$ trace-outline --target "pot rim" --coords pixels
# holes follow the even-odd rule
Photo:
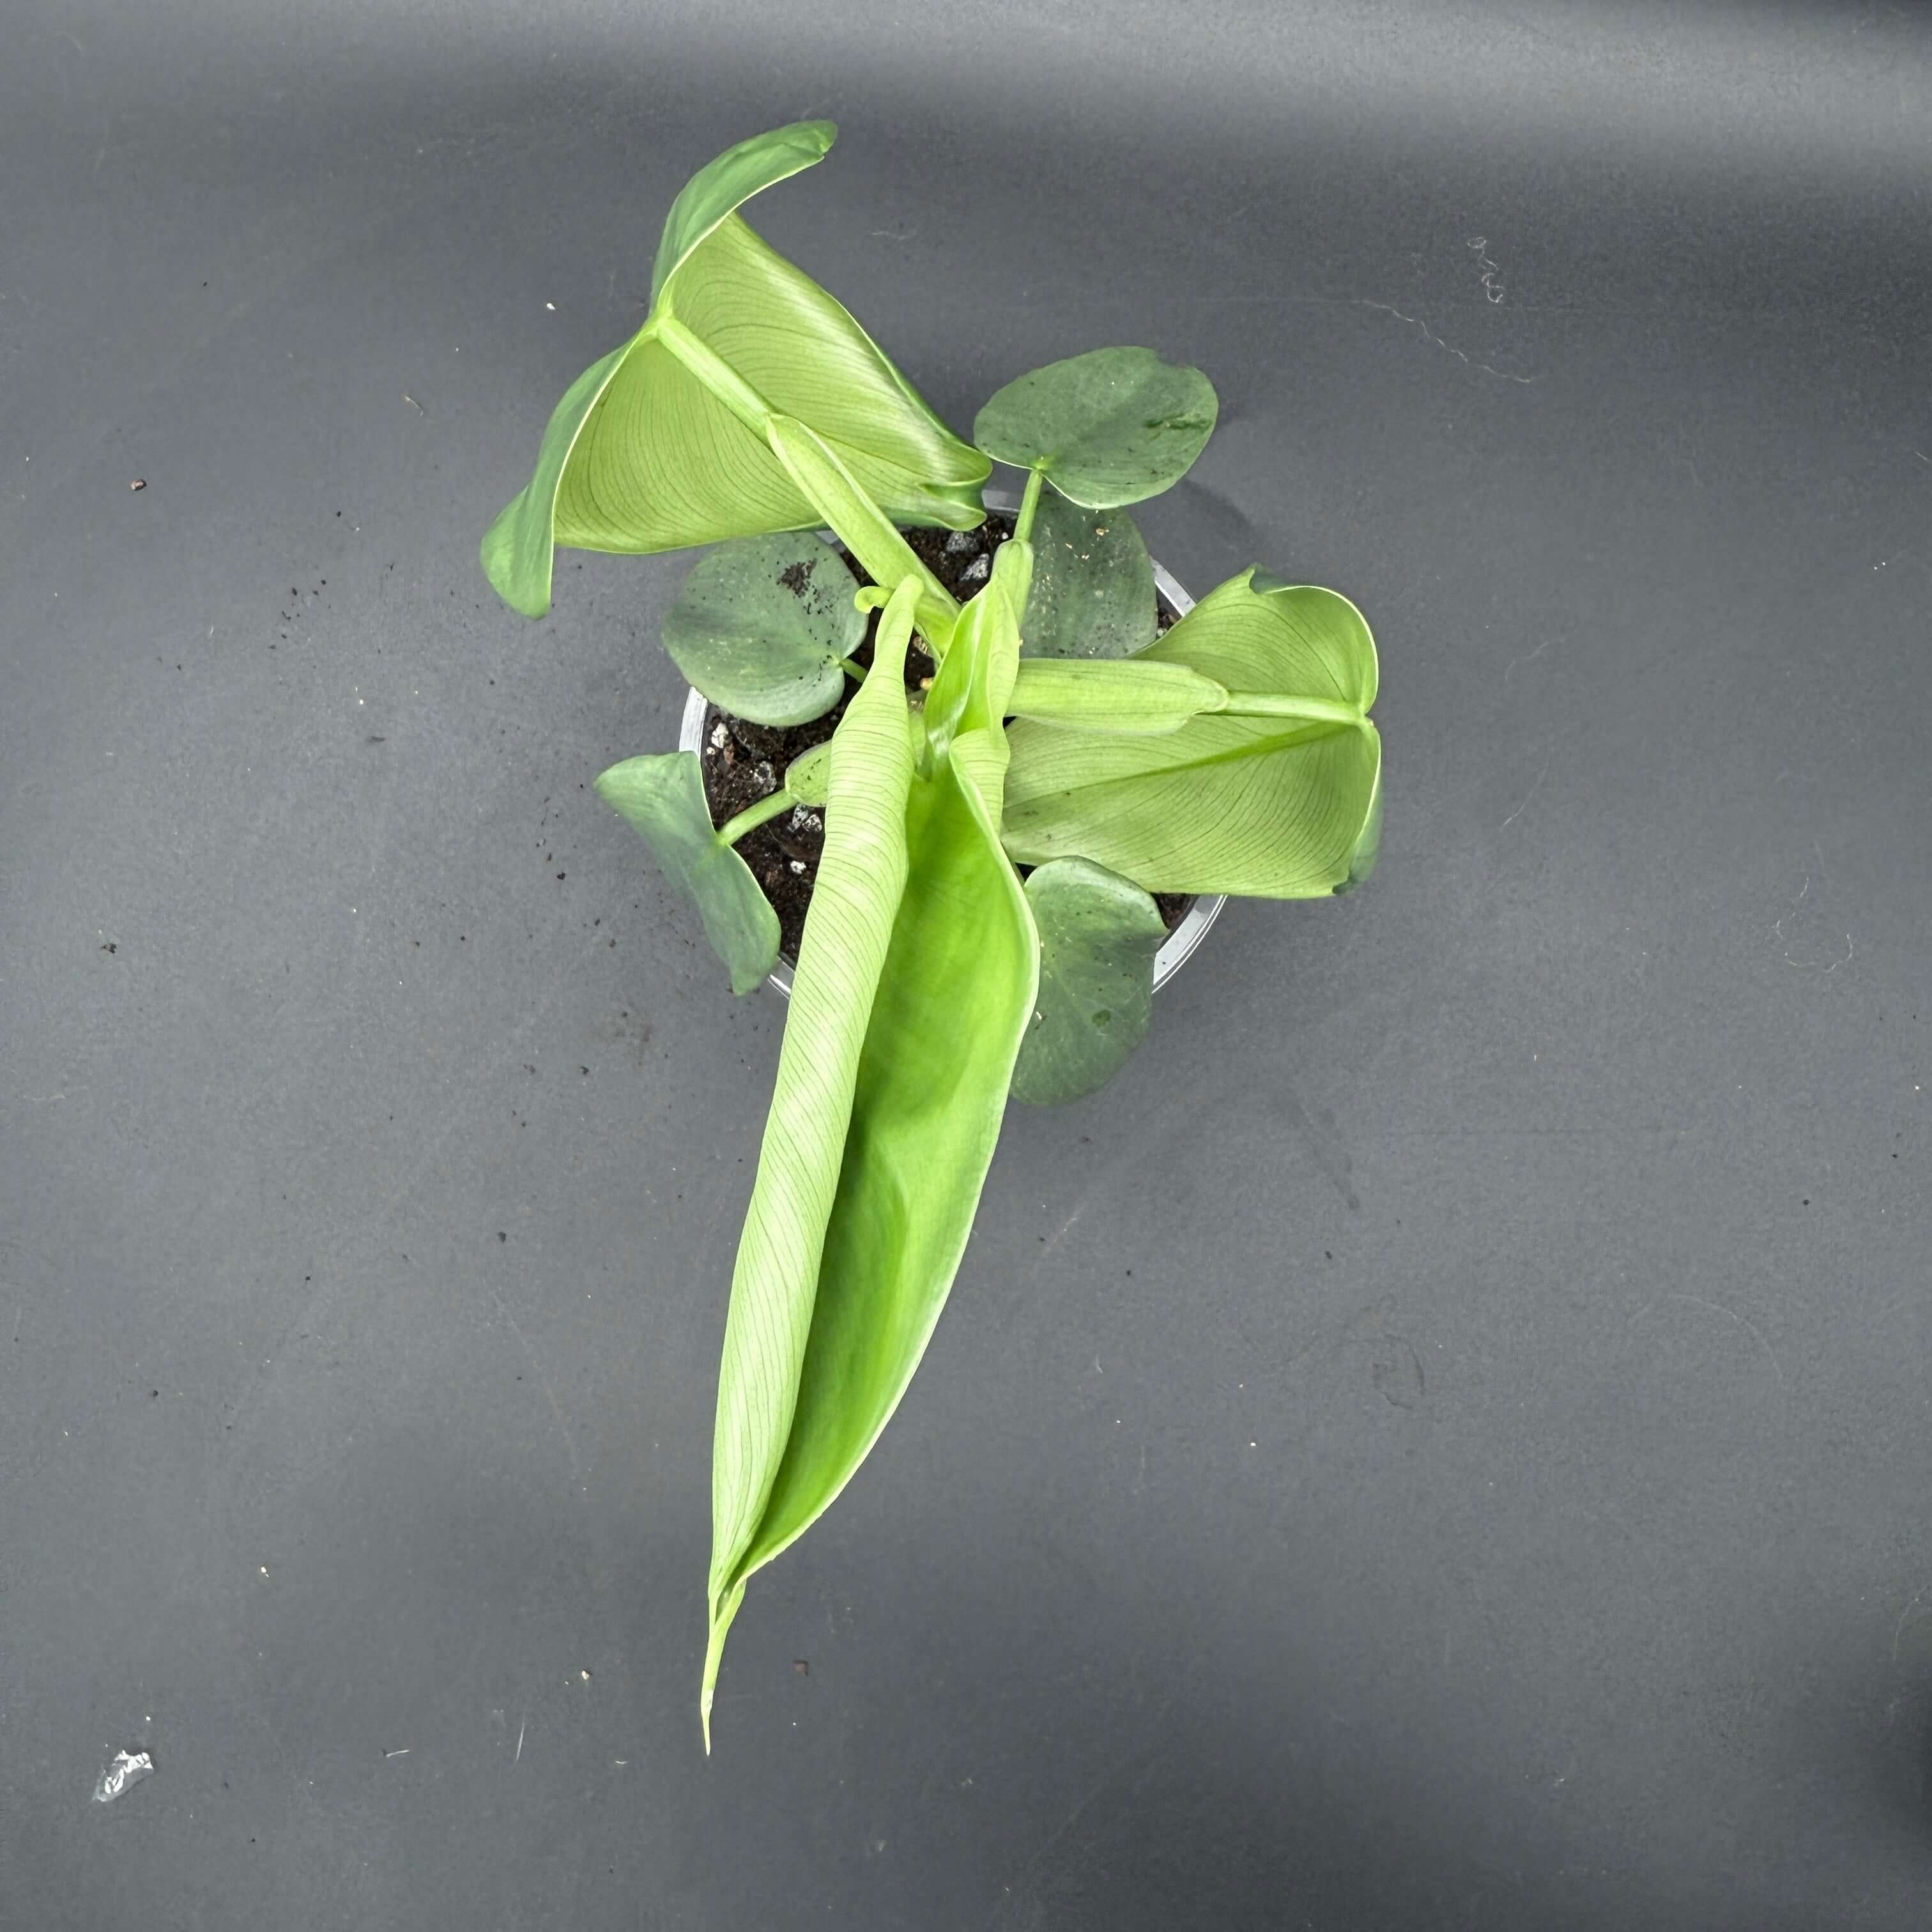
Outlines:
[[[1201,943],[1226,902],[1225,895],[1197,896],[1194,906],[1163,943],[1155,956],[1153,988],[1156,992],[1175,975]],[[694,687],[689,688],[680,722],[679,749],[701,754],[708,700]],[[1158,560],[1152,560],[1157,596],[1177,621],[1193,608],[1194,599]],[[982,501],[988,511],[1016,514],[1019,507],[1018,496],[1002,489],[988,488],[982,490]],[[791,990],[792,969],[782,958],[766,982],[788,999]],[[821,530],[817,534],[829,544],[836,541],[831,530]]]

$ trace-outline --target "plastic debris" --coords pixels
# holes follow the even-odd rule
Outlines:
[[[114,1801],[134,1785],[154,1774],[155,1769],[151,1755],[146,1751],[135,1753],[118,1751],[98,1783],[93,1794],[95,1802],[105,1804]]]

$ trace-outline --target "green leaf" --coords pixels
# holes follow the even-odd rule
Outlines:
[[[866,495],[863,485],[826,440],[799,418],[779,414],[767,418],[764,429],[770,448],[802,491],[813,501],[878,584],[896,584],[905,574],[916,575],[921,587],[916,619],[920,631],[938,654],[943,655],[950,640],[958,608],[933,573],[911,552],[898,532]]]
[[[784,789],[797,802],[812,807],[824,807],[828,796],[832,746],[830,740],[807,748],[788,764],[784,776]]]
[[[550,422],[531,482],[494,521],[482,544],[483,566],[503,601],[527,616],[541,616],[550,606],[554,545],[642,554],[781,530],[814,529],[826,520],[767,446],[761,424],[771,411],[796,416],[820,435],[864,490],[897,520],[968,529],[983,520],[978,489],[990,470],[985,458],[952,435],[845,309],[754,234],[730,202],[809,164],[820,136],[782,129],[769,152],[748,142],[700,173],[674,208],[660,259],[668,267],[642,329],[574,382]]]
[[[1039,934],[1042,958],[1034,1014],[1016,1066],[1011,1090],[1020,1100],[1040,1106],[1060,1104],[1095,1092],[1112,1078],[1144,1036],[1150,1014],[1155,956],[1166,936],[1166,926],[1151,896],[1130,881],[1081,857],[1054,860],[1030,873],[1024,888]]]
[[[836,138],[836,124],[823,120],[797,122],[752,137],[725,151],[692,177],[675,200],[668,216],[654,266],[650,293],[654,304],[668,278],[726,217],[756,194],[814,164],[829,152]]]
[[[1143,657],[1129,661],[1022,660],[1006,708],[1012,716],[1080,730],[1141,735],[1160,735],[1178,730],[1193,716],[1224,709],[1229,695],[1222,686],[1184,665],[1154,662]]]
[[[916,580],[896,594],[874,640],[875,664],[835,735],[826,842],[799,962],[774,1100],[728,1317],[715,1463],[712,1622],[701,1703],[706,1726],[723,1642],[750,1574],[788,1547],[834,1500],[885,1426],[924,1352],[957,1268],[981,1191],[1036,987],[1038,950],[1030,914],[974,784],[964,781],[956,754],[992,725],[962,733],[927,773],[916,772],[901,677]]]
[[[863,642],[867,620],[854,604],[858,582],[835,550],[809,534],[790,533],[736,540],[710,551],[688,573],[663,628],[664,646],[688,682],[718,706],[752,722],[775,727],[795,726],[822,716],[837,704],[845,687],[843,660]]]
[[[956,626],[952,642],[927,695],[923,712],[929,758],[950,758],[975,790],[996,834],[1000,822],[1009,749],[1004,726],[1021,662],[1018,613],[1025,598],[1031,566],[1030,544],[1016,537],[999,548],[988,583],[966,605]]]
[[[1022,863],[1084,855],[1154,891],[1294,898],[1328,894],[1350,875],[1379,784],[1380,742],[1366,716],[1378,686],[1374,641],[1359,611],[1345,597],[1316,586],[1286,586],[1256,594],[1247,572],[1218,588],[1133,662],[1181,664],[1225,687],[1227,705],[1162,736],[1106,736],[1022,721],[1012,727],[1003,834],[1009,852]]]
[[[1383,821],[1383,796],[1381,770],[1378,764],[1367,818],[1352,857],[1347,878],[1333,888],[1337,896],[1351,892],[1365,884],[1374,872],[1378,854]]]
[[[742,860],[715,832],[705,800],[699,759],[694,752],[632,758],[606,770],[595,782],[598,793],[649,842],[665,875],[697,904],[708,940],[729,970],[734,992],[742,995],[756,988],[778,960],[781,934],[778,917]]]
[[[1003,387],[982,408],[975,422],[974,441],[988,455],[1022,468],[1040,470],[1060,494],[1080,505],[1102,508],[1139,501],[1172,487],[1196,459],[1214,428],[1219,405],[1213,387],[1198,368],[1168,364],[1146,348],[1119,347],[1095,350],[1035,370]]]
[[[1157,631],[1158,603],[1152,562],[1140,532],[1124,508],[1094,512],[1050,491],[1040,502],[1034,530],[1034,573],[1022,626],[1025,657],[1120,659],[1153,642]]]

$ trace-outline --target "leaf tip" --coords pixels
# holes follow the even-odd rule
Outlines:
[[[705,1753],[708,1757],[711,1750],[711,1718],[716,1685],[726,1636],[742,1598],[744,1586],[742,1581],[723,1596],[712,1600],[706,1648],[700,1687],[700,1714]]]
[[[518,556],[518,526],[528,490],[511,500],[490,524],[479,545],[479,560],[492,588],[506,605],[527,619],[538,620],[548,615],[551,602],[551,562],[547,551],[541,567],[526,567],[528,560]]]

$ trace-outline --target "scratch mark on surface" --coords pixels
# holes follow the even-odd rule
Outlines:
[[[872,238],[886,238],[902,242],[914,238],[920,232],[919,228],[915,226],[904,231],[881,230],[869,231]]]
[[[1502,823],[1499,829],[1506,829],[1518,818],[1536,794],[1548,772],[1549,767],[1546,763],[1520,802]]]
[[[1891,1652],[1892,1661],[1895,1666],[1899,1660],[1900,1650],[1903,1634],[1914,1612],[1929,1594],[1932,1594],[1932,1586],[1916,1592],[1901,1612],[1896,1626]]]
[[[1466,245],[1477,256],[1476,266],[1481,272],[1481,284],[1486,298],[1492,304],[1499,304],[1504,301],[1504,289],[1498,265],[1486,255],[1486,238],[1479,236],[1469,239]]]
[[[386,1751],[385,1755],[386,1760],[410,1754],[410,1748],[404,1748],[396,1750]]]
[[[1502,682],[1506,688],[1510,673],[1516,668],[1534,661],[1547,649],[1549,640],[1546,639],[1533,652],[1514,659],[1505,667]]]
[[[1717,1312],[1745,1330],[1763,1349],[1781,1385],[1785,1381],[1780,1360],[1762,1330],[1751,1320],[1729,1307],[1704,1297],[1682,1292],[1665,1294],[1646,1304],[1629,1318],[1629,1325],[1634,1325],[1662,1300],[1681,1302]]]
[[[490,1293],[506,1324],[525,1353],[551,1409],[554,1419],[565,1442],[573,1472],[581,1490],[584,1473],[569,1424],[552,1383],[536,1352],[524,1334],[494,1282],[488,1282]]]
[[[1048,1854],[1094,1804],[1114,1786],[1130,1777],[1142,1774],[1159,1748],[1158,1737],[1124,1762],[1111,1766],[1076,1803],[1069,1814],[1036,1849],[1015,1876],[1013,1884],[1022,1883],[1038,1868]],[[1155,1732],[1180,1695],[1179,1686],[1164,1700],[1150,1722],[1150,1730]],[[985,1923],[988,1928],[999,1920],[1006,1904],[1004,1899],[997,1904]],[[1006,1888],[1010,1896],[1012,1886]]]
[[[520,1728],[513,1763],[520,1762],[526,1728],[527,1720],[526,1714],[520,1724]]]
[[[403,400],[420,414],[426,416],[427,412],[422,406],[406,392],[403,393]]]
[[[1912,452],[1923,464],[1932,464],[1932,457],[1929,457],[1923,452],[1918,449],[1915,447]]]
[[[1423,320],[1406,314],[1388,304],[1358,298],[1358,304],[1390,314],[1402,322],[1419,328],[1426,340],[1453,356],[1466,364],[1507,381],[1526,385],[1536,382],[1538,377],[1501,370],[1485,362],[1479,362],[1436,334]]]

